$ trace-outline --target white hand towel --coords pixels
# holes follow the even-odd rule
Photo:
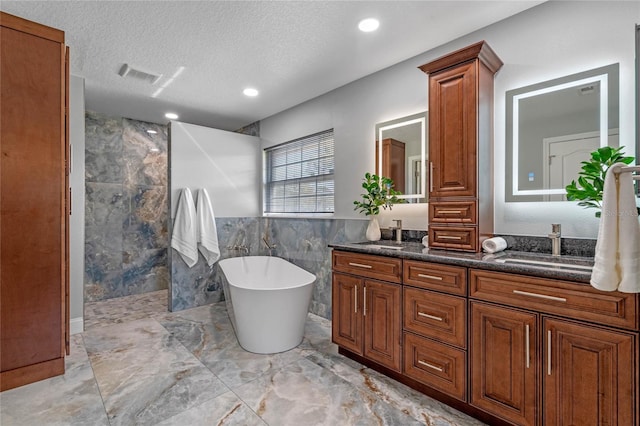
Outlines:
[[[171,243],[171,247],[177,250],[181,257],[190,268],[197,263],[198,256],[197,247],[197,230],[196,211],[192,195],[189,188],[184,188],[181,191],[174,223]]]
[[[211,266],[220,258],[220,252],[214,215],[210,199],[206,189],[203,188],[198,191],[197,208],[198,236],[197,238],[199,251],[202,253],[209,266]]]
[[[482,242],[482,247],[485,252],[490,253],[494,253],[502,251],[506,249],[508,245],[506,240],[501,237],[494,237],[486,239]]]
[[[631,173],[622,173],[616,176],[613,171],[615,165],[626,166],[620,162],[608,169],[605,179],[603,195],[602,210],[595,252],[595,260],[591,280],[591,286],[604,291],[640,292],[640,232],[633,188],[633,182]]]

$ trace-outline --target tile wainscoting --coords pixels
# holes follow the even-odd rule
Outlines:
[[[311,303],[310,312],[325,318],[331,319],[331,260],[329,243],[363,240],[368,222],[364,220],[271,218],[216,218],[216,223],[221,251],[221,259],[243,255],[226,247],[241,245],[248,247],[251,255],[269,255],[268,251],[261,238],[266,234],[270,243],[276,246],[271,254],[285,259],[316,275],[317,279],[315,284]],[[170,311],[177,311],[204,305],[224,300],[222,289],[222,273],[216,263],[209,269],[201,255],[195,267],[188,268],[177,252],[171,248],[169,255],[169,262],[171,274],[170,285]]]

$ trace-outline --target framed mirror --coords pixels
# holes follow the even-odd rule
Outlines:
[[[619,64],[606,66],[512,90],[506,93],[506,189],[505,194],[507,202],[526,201],[566,201],[565,186],[578,177],[582,161],[590,160],[590,153],[602,146],[618,146],[619,86]]]
[[[398,197],[404,199],[409,203],[423,203],[427,201],[426,182],[427,142],[427,111],[420,113],[376,124],[375,128],[376,134],[376,174],[391,178],[394,182],[394,188],[403,194]]]

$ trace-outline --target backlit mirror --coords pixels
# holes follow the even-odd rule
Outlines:
[[[427,111],[420,113],[376,124],[376,174],[391,178],[394,182],[394,188],[403,194],[399,197],[405,199],[409,203],[426,203],[426,181],[425,164],[427,160]]]
[[[619,64],[614,64],[513,90],[506,92],[506,201],[566,201],[565,186],[578,177],[582,161],[590,160],[590,153],[602,146],[618,146]]]

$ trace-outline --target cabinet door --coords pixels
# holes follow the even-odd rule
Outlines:
[[[348,275],[337,273],[333,273],[332,296],[332,339],[334,343],[360,355],[362,354],[362,298],[364,294],[362,283],[362,279]]]
[[[477,96],[476,82],[477,68],[476,61],[471,61],[430,75],[429,94],[429,155],[431,171],[430,197],[471,197],[476,196]]]
[[[635,386],[637,362],[635,355],[635,335],[556,319],[545,318],[543,324],[545,342],[544,389],[544,413],[545,425],[630,425],[637,424],[637,416],[634,420]]]
[[[64,372],[65,291],[66,233],[65,198],[67,191],[65,183],[65,95],[64,32],[1,13],[0,101],[1,147],[0,165],[1,221],[0,292],[1,296],[0,319],[0,364],[2,372],[0,386],[2,390],[56,375]]]
[[[538,370],[536,336],[537,315],[532,313],[475,302],[471,302],[472,333],[470,345],[471,349],[471,404],[497,416],[519,425],[534,425],[539,423],[539,411],[537,401],[537,384]]]
[[[364,356],[370,359],[395,370],[400,371],[401,359],[401,286],[369,280],[365,280],[364,303]]]

